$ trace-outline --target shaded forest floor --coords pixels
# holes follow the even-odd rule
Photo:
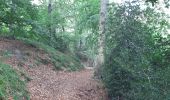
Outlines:
[[[12,65],[16,72],[20,75],[22,80],[27,81],[27,88],[30,95],[31,100],[107,100],[105,90],[100,81],[93,79],[93,75],[94,71],[93,69],[86,69],[86,68],[79,71],[70,72],[68,71],[56,71],[53,66],[50,62],[49,59],[50,59],[49,55],[42,50],[35,47],[31,45],[27,45],[20,41],[16,40],[0,39],[0,60],[5,63],[8,64]]]

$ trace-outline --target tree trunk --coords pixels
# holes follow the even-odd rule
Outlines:
[[[12,36],[10,37],[14,38],[15,37],[14,26],[13,28],[14,25],[12,19],[11,20],[10,18],[9,29],[11,35],[12,33]],[[10,5],[11,5],[10,9],[11,7],[11,12],[10,10],[11,14],[12,14],[15,14],[15,3],[14,5],[13,0],[11,0]],[[13,19],[13,15],[12,16]]]
[[[107,8],[109,1],[110,0],[101,0],[100,16],[99,25],[99,30],[98,45],[98,53],[96,61],[96,73],[98,77],[98,72],[100,68],[104,63],[104,54],[105,40],[105,28],[106,20],[107,12]]]
[[[52,24],[51,26],[52,22],[52,14],[51,16],[52,12],[52,0],[49,0],[48,7],[48,11],[49,23],[49,27],[48,25],[49,28],[50,38],[52,38]]]

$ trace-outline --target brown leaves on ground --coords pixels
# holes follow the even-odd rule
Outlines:
[[[28,83],[28,88],[31,93],[31,98],[34,100],[107,100],[103,97],[105,97],[105,93],[104,89],[99,82],[93,79],[93,70],[85,70],[74,72],[57,72],[50,69],[45,66],[41,66],[41,68],[32,69],[27,72],[31,75],[33,75],[32,78],[33,79],[32,81]]]
[[[93,79],[93,73],[94,73],[93,69],[86,69],[79,71],[74,72],[60,71],[54,71],[53,68],[52,64],[49,63],[44,65],[43,63],[39,64],[35,64],[37,59],[49,59],[49,55],[44,52],[43,51],[31,46],[26,45],[20,41],[15,40],[1,39],[0,40],[0,55],[1,53],[0,59],[9,64],[13,65],[15,69],[20,70],[26,73],[31,79],[32,80],[27,83],[27,87],[30,94],[31,100],[107,100],[106,92],[100,81],[96,80]],[[11,52],[12,52],[12,56],[8,58],[3,59],[2,53],[7,50]]]

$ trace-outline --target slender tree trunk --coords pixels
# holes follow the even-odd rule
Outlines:
[[[96,64],[96,74],[98,74],[98,71],[100,68],[104,63],[104,54],[105,40],[105,26],[106,22],[107,10],[107,6],[109,2],[109,0],[101,0],[100,16],[99,25],[99,31],[98,46],[98,53],[97,57],[96,61],[97,59]]]
[[[65,32],[65,28],[63,24],[62,27],[62,31]]]
[[[14,38],[15,36],[14,30],[13,25],[14,27],[13,21],[10,19],[9,30],[11,35],[12,33],[12,36],[10,37]],[[12,0],[11,0],[10,4],[11,6],[11,14],[16,14],[15,13],[15,5]],[[14,15],[12,15],[12,16],[13,16]]]
[[[48,11],[49,23],[49,27],[48,25],[49,29],[50,37],[52,40],[52,24],[51,26],[52,22],[52,0],[49,0],[48,7]]]

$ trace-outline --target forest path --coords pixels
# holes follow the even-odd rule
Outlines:
[[[52,65],[50,64],[45,64],[39,63],[41,64],[36,64],[40,58],[47,59],[49,59],[48,54],[44,53],[43,51],[31,46],[29,46],[25,44],[20,41],[15,40],[1,39],[0,42],[0,55],[1,53],[0,60],[2,61],[13,66],[17,71],[18,73],[22,72],[22,74],[21,75],[24,81],[24,77],[29,77],[31,80],[27,82],[27,87],[30,94],[30,96],[31,100],[107,100],[105,90],[100,81],[94,79],[93,77],[94,69],[88,68],[83,69],[79,71],[70,72],[68,71],[55,71]]]
[[[60,72],[53,71],[53,70],[46,67],[46,66],[42,66],[36,69],[29,70],[29,75],[31,75],[33,80],[28,83],[28,88],[31,94],[31,99],[34,100],[106,100],[105,95],[104,89],[101,85],[100,82],[93,79],[93,69],[85,69],[80,71],[72,72],[64,72],[60,71]]]

